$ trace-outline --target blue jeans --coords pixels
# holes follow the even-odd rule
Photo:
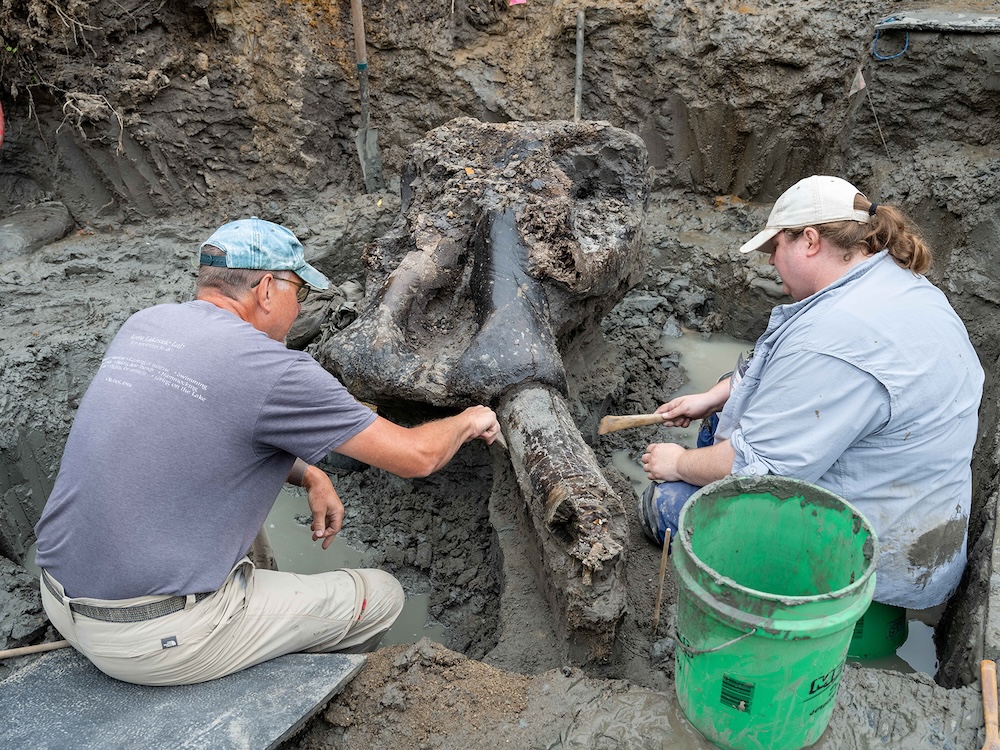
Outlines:
[[[651,482],[644,493],[640,505],[640,515],[646,535],[661,546],[668,528],[671,533],[671,539],[676,535],[681,508],[685,503],[700,487],[681,481],[675,482]],[[714,444],[714,433],[718,423],[718,415],[714,414],[703,422],[697,437],[697,448],[705,447]]]
[[[700,487],[684,482],[651,482],[644,493],[640,505],[640,515],[646,535],[653,541],[662,546],[666,531],[670,530],[671,540],[676,535],[680,511],[685,503]]]

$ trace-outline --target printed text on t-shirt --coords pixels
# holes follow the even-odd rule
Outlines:
[[[165,387],[178,390],[200,401],[205,401],[205,393],[208,388],[206,384],[157,364],[133,357],[119,356],[109,356],[103,360],[100,369],[106,376],[106,382],[131,388],[132,384],[128,379],[127,375],[134,375],[151,378]]]

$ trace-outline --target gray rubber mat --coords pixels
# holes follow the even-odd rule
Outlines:
[[[4,748],[42,750],[177,748],[210,750],[274,748],[297,731],[301,725],[352,679],[366,661],[364,654],[290,654],[223,678],[190,686],[148,687],[121,682],[104,675],[75,650],[69,648],[45,654],[0,683],[0,745]]]

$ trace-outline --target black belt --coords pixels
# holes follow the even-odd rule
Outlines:
[[[73,612],[89,618],[109,622],[127,623],[140,622],[165,616],[184,609],[187,604],[187,596],[171,596],[155,602],[125,607],[101,607],[77,603],[69,601],[69,607]],[[53,596],[60,598],[64,597],[56,589],[47,573],[43,572],[42,578]],[[195,594],[195,602],[199,602],[215,592],[208,592]]]

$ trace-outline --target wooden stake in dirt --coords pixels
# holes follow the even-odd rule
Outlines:
[[[577,29],[576,46],[575,94],[574,103],[574,121],[579,122],[581,114],[582,98],[583,60],[584,45],[585,13],[583,9],[577,11],[576,31]]]
[[[991,660],[981,660],[981,673],[986,739],[982,750],[1000,750],[1000,733],[998,733],[998,706],[996,664]]]
[[[666,527],[660,565],[658,589],[653,616],[652,637],[655,639],[657,632],[659,620],[666,566],[671,537],[671,530]]]
[[[0,660],[65,648],[70,646],[69,642],[65,640],[56,641],[0,651]]]

